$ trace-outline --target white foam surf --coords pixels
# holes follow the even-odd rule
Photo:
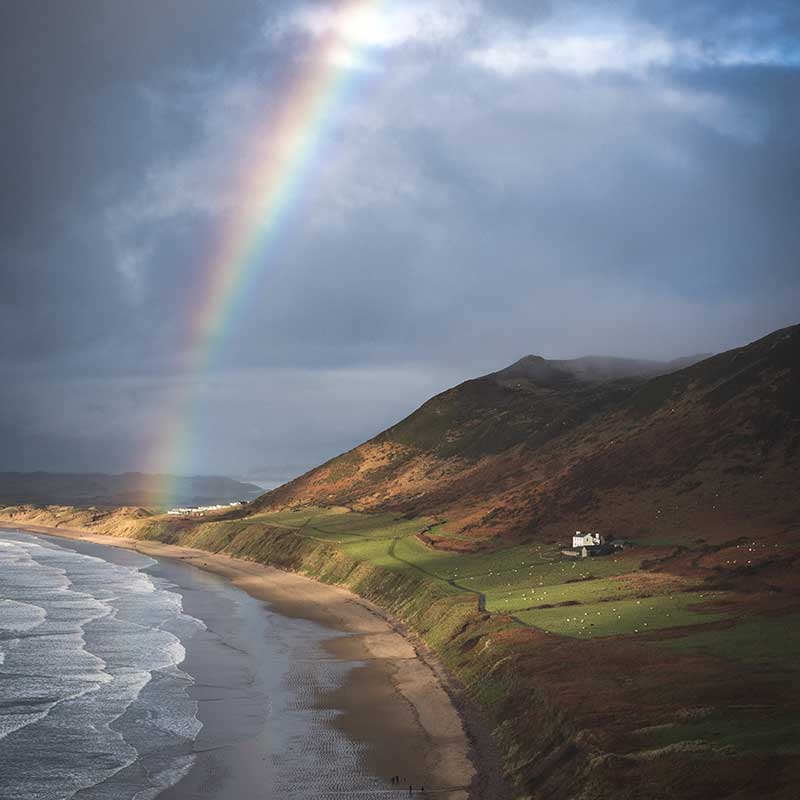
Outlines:
[[[138,567],[117,565],[26,534],[0,532],[0,757],[0,797],[39,800],[148,797],[164,788],[165,775],[183,773],[190,744],[200,730],[195,704],[185,692],[192,679],[179,668],[186,654],[180,638],[204,627],[201,622],[182,613],[181,596],[140,570],[153,561],[143,559]],[[126,790],[126,780],[113,781],[113,777],[135,769],[138,761],[157,751],[162,761],[183,765],[176,773],[162,763],[155,769],[142,771]]]

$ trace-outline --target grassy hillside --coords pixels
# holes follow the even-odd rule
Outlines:
[[[507,370],[464,383],[433,398],[406,419],[362,445],[255,501],[255,511],[304,504],[347,506],[360,511],[431,515],[441,523],[435,542],[441,547],[468,549],[503,546],[531,539],[556,542],[573,529],[589,528],[650,541],[701,538],[716,543],[757,529],[776,538],[792,527],[800,514],[800,459],[800,325],[777,332],[757,342],[655,378],[638,377],[614,362],[603,373],[601,361],[546,362],[528,357]]]
[[[362,512],[388,513],[435,521],[420,534],[377,544],[359,556],[398,571],[414,569],[447,590],[471,596],[500,633],[471,636],[468,647],[491,650],[492,695],[500,704],[498,735],[510,731],[509,751],[524,754],[511,770],[516,780],[538,796],[558,796],[556,773],[578,756],[593,752],[591,773],[575,779],[582,796],[643,796],[666,797],[791,796],[800,750],[800,713],[796,657],[800,643],[800,525],[800,326],[794,326],[744,347],[655,375],[657,366],[596,358],[557,363],[530,356],[503,370],[443,392],[393,428],[254,503],[256,512],[337,503]],[[633,545],[615,557],[577,562],[560,557],[559,550],[574,529],[597,530],[629,540]],[[526,702],[511,702],[520,682],[560,725],[564,740],[550,729],[549,749],[534,743],[541,716]]]

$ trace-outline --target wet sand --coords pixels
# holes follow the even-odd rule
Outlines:
[[[331,688],[304,684],[302,658],[292,665],[303,690],[313,691],[313,707],[332,712],[327,724],[341,733],[358,748],[363,769],[383,783],[387,796],[408,796],[408,783],[425,788],[426,796],[461,800],[504,797],[505,793],[493,764],[488,765],[486,747],[475,748],[451,695],[457,691],[440,665],[421,643],[387,618],[379,608],[345,590],[256,563],[182,547],[8,521],[9,527],[139,552],[159,560],[167,559],[223,578],[284,617],[311,621],[331,633],[322,638],[323,658],[343,673]],[[272,795],[261,763],[270,745],[262,739],[270,734],[245,690],[234,690],[225,702],[225,692],[213,698],[222,702],[200,704],[207,737],[218,741],[200,742],[198,748],[207,750],[187,777],[161,796],[164,800],[190,800],[201,797],[289,797],[284,792]],[[191,649],[184,667],[205,687],[219,665],[191,662]],[[470,719],[470,733],[486,743],[486,730],[480,730],[480,720]],[[324,794],[363,797],[366,793],[341,787]],[[398,788],[390,783],[391,777],[399,774],[404,781]],[[218,732],[228,730],[227,739]]]

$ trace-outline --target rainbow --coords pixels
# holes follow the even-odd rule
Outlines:
[[[208,263],[200,269],[200,284],[190,308],[184,334],[183,361],[176,373],[181,379],[173,396],[166,402],[163,417],[148,448],[143,471],[160,476],[164,505],[174,504],[177,476],[190,474],[194,432],[192,424],[193,408],[199,378],[212,362],[234,324],[238,307],[247,293],[247,288],[270,264],[270,251],[288,211],[296,204],[301,187],[313,167],[317,153],[346,96],[364,48],[352,33],[360,25],[369,25],[388,0],[344,0],[326,8],[331,23],[326,34],[319,36],[285,91],[279,107],[271,107],[256,126],[243,163],[249,166],[235,181],[233,194],[241,211],[221,233]]]

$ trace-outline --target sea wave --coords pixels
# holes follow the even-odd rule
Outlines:
[[[123,566],[16,532],[0,534],[0,678],[4,684],[0,702],[0,798],[43,800],[150,797],[149,790],[163,790],[171,761],[185,765],[191,742],[200,730],[196,705],[186,693],[193,680],[179,668],[186,655],[181,639],[205,626],[182,612],[181,596],[137,567]],[[137,763],[158,747],[160,763],[133,782],[115,777],[137,770]]]

